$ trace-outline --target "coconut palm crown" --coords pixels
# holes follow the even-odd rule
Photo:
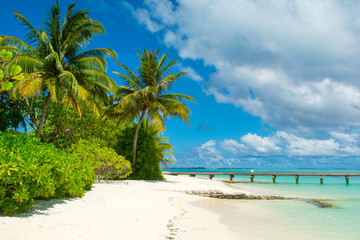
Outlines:
[[[88,17],[88,11],[74,10],[75,4],[69,4],[63,21],[61,23],[60,10],[58,0],[47,14],[47,19],[44,23],[44,27],[37,30],[27,19],[17,12],[14,12],[16,18],[25,26],[27,31],[26,42],[16,38],[8,36],[1,36],[0,49],[5,49],[15,53],[13,58],[9,61],[5,69],[5,73],[10,70],[12,65],[17,64],[23,69],[23,79],[14,82],[12,93],[20,96],[25,99],[42,94],[46,95],[45,101],[41,112],[32,127],[36,130],[36,138],[40,137],[41,131],[50,101],[65,101],[70,107],[74,107],[81,116],[80,102],[84,104],[96,113],[99,113],[101,103],[108,100],[108,94],[116,85],[105,73],[106,64],[105,57],[111,57],[116,58],[116,53],[112,50],[104,48],[91,49],[84,51],[92,38],[97,35],[105,33],[104,27],[99,22],[95,21]]]
[[[159,50],[153,51],[144,49],[142,53],[138,51],[140,58],[140,64],[138,68],[138,74],[133,73],[129,68],[122,64],[118,64],[125,70],[126,74],[118,72],[112,72],[116,75],[120,76],[125,86],[119,86],[116,93],[113,97],[115,104],[113,108],[108,111],[108,115],[133,120],[138,118],[138,121],[133,143],[133,155],[132,164],[134,169],[136,164],[136,148],[139,129],[142,121],[146,115],[153,121],[165,126],[165,120],[170,117],[177,117],[190,124],[189,120],[190,110],[184,102],[186,100],[196,102],[192,97],[182,94],[167,93],[174,85],[178,79],[188,74],[184,72],[176,74],[170,74],[169,71],[177,62],[175,59],[166,64],[168,53],[158,57]]]

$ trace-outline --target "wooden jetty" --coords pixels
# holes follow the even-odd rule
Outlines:
[[[343,176],[345,179],[345,184],[349,184],[350,175],[351,176],[360,176],[360,173],[323,173],[325,172],[319,173],[314,172],[312,173],[307,173],[285,172],[287,173],[281,172],[261,172],[257,173],[253,172],[228,172],[224,173],[212,172],[165,172],[162,174],[167,175],[175,175],[173,176],[182,175],[188,175],[192,177],[196,177],[196,175],[208,175],[209,179],[211,179],[216,175],[228,175],[231,182],[232,180],[233,182],[234,177],[238,175],[248,175],[250,179],[250,182],[254,182],[255,175],[256,176],[271,176],[272,178],[272,182],[276,184],[276,177],[279,176],[294,176],[295,178],[295,183],[298,184],[299,182],[299,177],[302,176],[319,176],[320,178],[320,184],[323,184],[323,177],[326,176]]]

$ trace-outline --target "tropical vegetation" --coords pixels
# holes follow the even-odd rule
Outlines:
[[[12,94],[25,100],[25,109],[28,115],[27,122],[36,132],[35,137],[40,138],[47,113],[51,100],[66,102],[69,106],[74,108],[81,115],[80,107],[82,103],[97,114],[101,114],[101,105],[108,100],[108,94],[115,86],[114,81],[105,74],[106,63],[105,57],[109,56],[115,58],[116,54],[113,50],[102,48],[84,50],[92,38],[99,34],[104,34],[104,27],[98,22],[88,17],[88,11],[74,11],[75,4],[69,4],[63,23],[61,22],[60,9],[58,3],[51,8],[44,26],[38,30],[22,15],[15,11],[15,16],[27,29],[27,42],[10,36],[1,36],[1,48],[15,53],[13,57],[3,66],[6,73],[17,63],[23,70],[23,77],[19,79],[13,78]],[[33,107],[42,97],[38,111],[34,111]]]
[[[26,41],[10,36],[0,36],[0,214],[10,214],[28,211],[34,204],[36,200],[69,197],[80,197],[91,188],[96,180],[144,179],[149,180],[164,180],[161,169],[161,165],[167,169],[167,165],[174,163],[172,154],[173,146],[168,143],[169,139],[164,135],[166,118],[177,117],[191,125],[189,120],[190,110],[185,101],[196,102],[192,97],[182,94],[171,93],[172,86],[187,73],[171,73],[177,61],[173,60],[167,61],[169,54],[159,55],[159,50],[148,50],[138,51],[140,61],[136,74],[123,64],[119,64],[125,73],[113,72],[123,80],[123,86],[118,86],[107,74],[107,57],[116,58],[116,52],[107,48],[90,48],[89,44],[94,37],[105,32],[105,28],[101,23],[90,18],[88,10],[76,10],[74,4],[69,5],[64,16],[62,17],[58,1],[47,13],[44,25],[37,29],[21,13],[15,12],[15,16],[26,29]]]
[[[166,63],[169,54],[165,54],[160,57],[158,56],[159,50],[153,51],[144,49],[142,53],[138,51],[140,62],[137,75],[123,64],[118,64],[124,69],[126,73],[114,72],[114,74],[120,76],[123,81],[124,85],[119,87],[113,97],[115,102],[114,107],[109,110],[109,115],[121,118],[133,119],[138,118],[138,122],[135,130],[132,148],[132,164],[134,169],[136,169],[137,143],[139,130],[143,120],[146,115],[154,121],[164,126],[166,118],[173,117],[177,117],[190,124],[188,117],[191,112],[184,102],[186,100],[196,102],[192,97],[182,94],[167,93],[174,85],[178,79],[188,74],[184,72],[173,74],[169,74],[170,69],[177,63],[176,59]]]
[[[41,143],[38,139],[21,134],[13,135],[15,134],[0,132],[0,213],[6,214],[19,213],[29,210],[36,200],[66,197],[82,197],[86,190],[90,190],[95,180],[95,176],[92,164],[89,159],[82,159],[75,155],[57,149],[54,145]]]

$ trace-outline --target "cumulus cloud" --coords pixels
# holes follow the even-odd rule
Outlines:
[[[337,139],[332,138],[328,139],[312,139],[301,137],[281,131],[269,137],[262,137],[255,134],[248,133],[248,134],[241,137],[239,141],[228,139],[221,141],[219,145],[221,149],[237,155],[262,156],[285,156],[289,157],[300,156],[343,156],[360,155],[360,148],[356,143],[359,139],[359,135],[353,134],[337,133],[333,132],[333,136],[337,136]]]
[[[175,48],[182,58],[196,60],[201,59],[205,65],[213,66],[216,70],[207,81],[199,80],[204,86],[204,90],[207,94],[215,96],[216,102],[229,103],[242,108],[253,115],[261,117],[262,121],[283,130],[304,134],[311,134],[317,131],[331,132],[342,126],[360,127],[360,106],[360,67],[360,47],[360,34],[359,22],[360,2],[327,0],[323,1],[287,0],[272,0],[266,1],[242,0],[213,1],[209,0],[199,1],[185,0],[174,3],[168,0],[144,0],[144,8],[134,10],[144,14],[136,18],[151,31],[158,32],[166,45]]]
[[[213,161],[217,161],[222,159],[222,157],[219,151],[215,149],[216,141],[214,140],[209,140],[209,141],[203,144],[199,147],[195,147],[191,150],[195,153],[199,155],[198,156],[199,158]]]
[[[126,2],[123,2],[123,5],[132,13],[135,18],[139,23],[144,25],[149,32],[155,33],[162,29],[162,24],[157,23],[157,22],[152,20],[150,16],[150,14],[148,10],[143,8],[136,9],[130,4]]]
[[[256,152],[264,154],[273,153],[279,152],[281,149],[280,147],[276,146],[274,142],[268,137],[261,137],[254,134],[249,133],[241,138],[241,142],[243,142],[247,147],[255,150]]]
[[[255,134],[249,133],[241,137],[237,140],[231,139],[226,139],[217,143],[215,140],[210,140],[204,143],[199,147],[195,147],[188,149],[187,153],[180,154],[176,153],[177,157],[177,166],[181,167],[184,166],[220,167],[244,167],[283,168],[284,166],[296,168],[299,167],[315,167],[320,168],[337,166],[338,167],[360,167],[360,148],[354,141],[358,142],[360,136],[356,134],[347,134],[339,132],[332,134],[338,138],[318,139],[312,139],[300,137],[281,131],[279,131],[268,137],[262,137]]]
[[[190,66],[185,67],[181,65],[179,68],[180,68],[180,71],[188,73],[188,77],[189,77],[193,80],[197,82],[202,82],[204,80],[193,68],[189,67]]]

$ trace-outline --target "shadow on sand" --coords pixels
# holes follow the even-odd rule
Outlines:
[[[50,215],[50,212],[49,214],[48,210],[53,208],[55,205],[64,204],[69,203],[67,202],[73,201],[78,199],[80,198],[61,198],[61,199],[41,200],[37,200],[36,202],[28,212],[19,214],[10,215],[4,215],[0,216],[1,217],[20,218],[26,218],[30,217],[34,215]]]

